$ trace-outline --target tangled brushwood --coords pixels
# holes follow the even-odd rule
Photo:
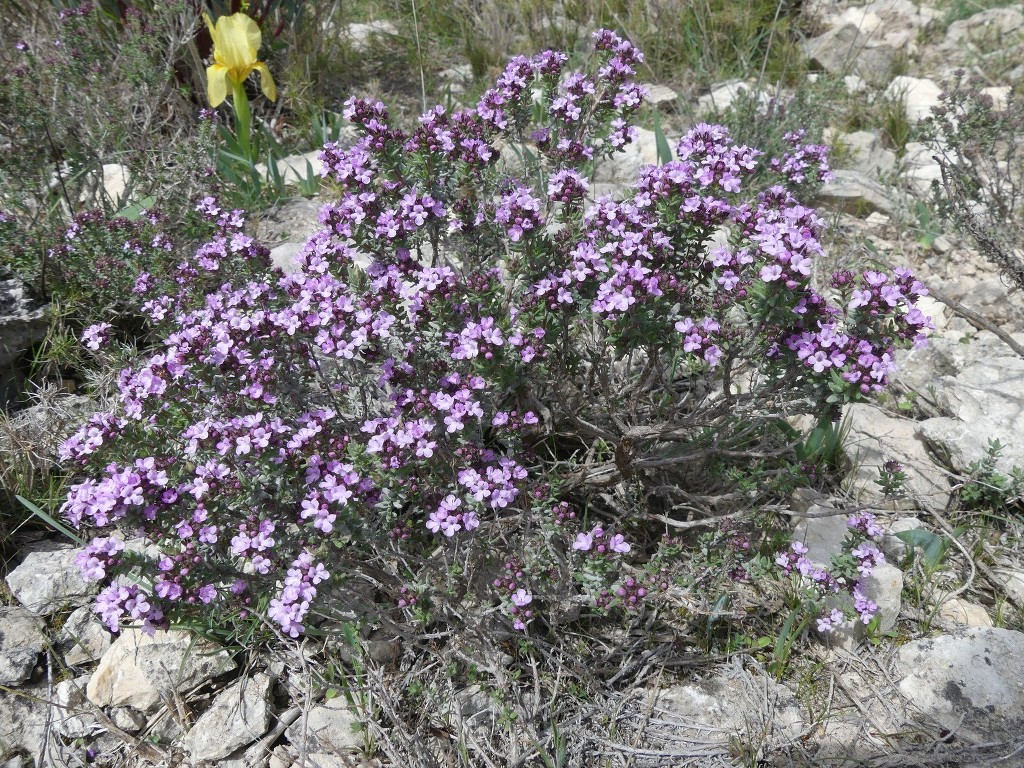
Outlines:
[[[290,274],[270,269],[267,250],[243,233],[243,217],[208,198],[201,207],[219,233],[177,268],[175,295],[136,283],[147,316],[165,338],[157,353],[120,375],[120,409],[93,417],[61,450],[64,462],[84,477],[70,492],[62,514],[94,539],[79,559],[85,576],[105,584],[96,606],[112,629],[135,622],[151,630],[172,621],[264,617],[293,638],[308,630],[336,595],[357,583],[373,585],[377,601],[390,599],[393,620],[457,616],[463,621],[535,632],[586,611],[637,610],[667,588],[675,546],[664,546],[665,522],[710,512],[710,497],[747,509],[751,498],[721,493],[729,468],[789,450],[780,419],[803,412],[836,416],[844,403],[870,396],[888,385],[895,347],[921,342],[929,321],[913,304],[925,290],[908,271],[834,274],[826,285],[812,286],[822,222],[794,196],[803,183],[829,176],[824,147],[804,145],[798,132],[781,158],[735,144],[721,126],[697,125],[677,144],[678,161],[644,169],[626,199],[593,198],[592,170],[636,136],[631,121],[645,94],[632,80],[641,53],[609,31],[596,32],[593,73],[567,72],[563,53],[514,58],[473,110],[429,110],[411,135],[392,126],[385,105],[352,98],[346,112],[363,137],[353,146],[326,145],[323,165],[337,192]],[[104,327],[87,331],[89,345],[104,355]],[[753,190],[744,185],[760,169],[772,182]],[[194,288],[214,277],[224,282],[209,294]]]

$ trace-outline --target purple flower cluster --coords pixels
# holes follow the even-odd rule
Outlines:
[[[793,540],[789,550],[778,555],[775,561],[785,576],[796,575],[807,582],[816,596],[815,601],[826,600],[826,605],[817,621],[817,627],[821,633],[830,631],[846,620],[842,605],[836,605],[834,596],[844,592],[848,594],[852,611],[860,622],[867,625],[874,619],[878,610],[877,604],[868,598],[864,591],[863,579],[870,575],[876,566],[885,563],[885,557],[873,542],[881,538],[884,532],[873,513],[863,512],[848,518],[847,526],[854,534],[854,542],[847,548],[853,569],[850,574],[837,574],[836,568],[843,568],[842,557],[835,561],[831,569],[815,563],[807,557],[808,548],[801,542]]]
[[[311,603],[317,594],[316,585],[329,579],[329,574],[322,563],[314,563],[314,557],[308,552],[302,552],[291,565],[284,580],[284,587],[279,598],[272,599],[269,604],[268,615],[271,619],[279,623],[284,632],[294,638],[302,634],[305,628],[301,622],[310,609]]]
[[[543,203],[534,196],[528,188],[519,187],[502,197],[495,214],[495,221],[502,226],[513,243],[518,243],[527,234],[544,226],[544,222],[541,212]]]
[[[119,562],[118,554],[124,550],[124,544],[121,540],[114,538],[95,538],[77,554],[75,561],[84,579],[88,581],[99,581],[105,577],[107,568],[116,566]]]
[[[833,277],[833,285],[850,297],[843,310],[827,306],[820,300],[804,305],[805,330],[788,337],[784,343],[802,364],[817,373],[827,375],[832,371],[864,394],[884,390],[896,369],[895,346],[911,343],[917,348],[926,343],[926,331],[935,327],[913,302],[927,294],[927,290],[907,269],[897,269],[892,276],[868,269],[862,274],[839,273]],[[813,329],[805,321],[811,317],[816,321]]]
[[[577,535],[571,549],[585,553],[592,557],[603,557],[612,553],[627,554],[632,548],[621,533],[609,534],[600,526],[596,526],[589,532],[582,532]]]
[[[533,602],[533,595],[523,584],[525,576],[521,563],[515,559],[511,559],[503,564],[503,573],[493,579],[491,584],[502,600],[506,613],[512,617],[514,630],[525,631],[533,615],[533,608],[529,607]]]
[[[815,180],[822,183],[830,181],[835,177],[827,163],[829,148],[822,145],[804,144],[806,133],[803,129],[785,134],[784,139],[791,148],[780,158],[773,158],[770,163],[772,170],[786,178],[791,184],[805,184],[809,175]]]
[[[164,615],[151,596],[147,595],[138,585],[112,584],[100,592],[95,602],[95,610],[111,632],[118,632],[122,622],[126,617],[140,626],[149,634],[153,634],[155,630],[165,626]]]

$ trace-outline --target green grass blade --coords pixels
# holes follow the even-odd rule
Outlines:
[[[15,495],[18,501],[35,516],[42,520],[56,530],[60,532],[73,541],[79,544],[83,545],[87,542],[75,532],[30,501],[19,495]]]

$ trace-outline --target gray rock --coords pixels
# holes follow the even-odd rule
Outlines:
[[[970,627],[993,627],[993,621],[983,606],[958,598],[954,598],[945,602],[939,607],[938,616],[941,624],[954,629],[963,626]]]
[[[752,86],[743,80],[733,80],[713,86],[709,93],[698,97],[697,104],[699,114],[706,114],[721,113],[728,109],[739,95],[752,91]],[[770,98],[768,94],[763,92],[756,95],[760,104],[767,104]]]
[[[443,82],[452,94],[458,94],[464,92],[465,86],[472,83],[473,79],[473,68],[471,63],[463,63],[441,70],[437,75],[438,79]]]
[[[23,283],[0,272],[0,369],[8,368],[25,351],[45,337],[48,326],[45,307],[31,300]]]
[[[100,175],[93,171],[86,175],[85,186],[78,200],[87,207],[103,207],[110,204],[116,212],[135,200],[137,195],[132,194],[131,188],[132,182],[132,174],[126,166],[116,163],[102,164]]]
[[[182,743],[183,748],[189,752],[194,762],[219,760],[260,738],[268,730],[271,714],[269,701],[272,684],[271,678],[259,672],[251,678],[244,678],[218,694],[207,711],[196,721]]]
[[[860,403],[849,406],[845,412],[850,427],[843,447],[854,468],[846,478],[846,484],[859,503],[871,506],[889,505],[875,481],[879,478],[879,469],[890,460],[897,460],[904,468],[907,478],[904,488],[905,495],[897,503],[928,509],[945,509],[950,487],[945,474],[933,463],[925,444],[919,434],[921,423],[891,416],[872,405]]]
[[[943,14],[939,11],[911,0],[874,0],[863,7],[864,12],[878,15],[883,25],[900,27],[907,26],[916,29],[924,27],[942,18]]]
[[[31,676],[39,655],[44,649],[46,641],[42,623],[36,615],[21,607],[0,607],[0,685],[16,685],[26,680]]]
[[[800,515],[808,512],[814,505],[822,505],[826,507],[832,506],[826,494],[812,488],[796,488],[792,494],[789,503],[789,508]],[[807,429],[814,427],[812,423]]]
[[[349,23],[345,29],[345,35],[356,51],[363,52],[370,50],[375,39],[398,36],[399,30],[392,22],[384,20],[378,20],[365,23]]]
[[[30,466],[37,472],[44,474],[55,465],[57,449],[62,441],[68,436],[97,409],[89,397],[58,393],[54,387],[45,386],[38,389],[38,404],[21,409],[10,415],[10,434],[0,434],[0,454],[9,454],[26,467]],[[0,405],[4,401],[0,393]]]
[[[884,632],[893,629],[899,616],[902,604],[901,599],[904,582],[904,576],[900,569],[889,563],[885,563],[876,566],[870,575],[862,580],[865,595],[877,604],[880,621],[879,629]]]
[[[841,134],[837,137],[849,150],[856,167],[870,171],[874,178],[878,178],[892,171],[896,164],[896,154],[884,147],[877,133],[869,131],[857,131],[849,134]]]
[[[327,753],[318,752],[310,753],[306,758],[306,765],[310,768],[350,768],[354,764],[340,756]]]
[[[109,716],[114,725],[124,731],[131,734],[137,733],[145,727],[148,719],[144,713],[132,707],[111,707],[109,711]]]
[[[35,757],[42,753],[49,710],[47,685],[11,691],[0,688],[0,755],[20,749]]]
[[[75,557],[81,550],[57,542],[43,541],[31,546],[25,555],[22,563],[7,575],[6,582],[12,594],[24,607],[36,614],[45,615],[52,613],[69,604],[79,606],[87,600],[92,587],[82,579],[80,572],[75,563]]]
[[[869,87],[864,79],[857,75],[847,75],[843,77],[844,86],[847,93],[853,95],[865,92]]]
[[[314,150],[307,153],[287,156],[276,160],[276,170],[286,186],[296,186],[301,182],[311,178],[316,180],[318,184],[322,176],[323,163],[319,158],[320,150]],[[268,166],[262,162],[253,166],[261,178],[269,179]]]
[[[284,745],[278,745],[273,751],[269,760],[269,768],[290,768],[293,763],[290,749]]]
[[[862,622],[849,619],[833,626],[830,631],[823,633],[815,631],[819,639],[830,649],[840,649],[850,654],[856,653],[857,646],[865,639],[867,633],[865,626]]]
[[[1001,585],[1009,597],[1016,601],[1018,605],[1024,605],[1024,572],[1013,568],[998,568],[994,570],[997,577],[1001,582]]]
[[[899,369],[894,378],[894,383],[901,389],[910,390],[930,400],[934,400],[938,379],[945,376],[956,377],[980,356],[985,357],[996,354],[1003,344],[991,334],[982,334],[973,339],[962,331],[951,329],[930,335],[927,345],[920,349],[901,350],[897,354]]]
[[[671,88],[664,85],[647,83],[645,86],[648,90],[648,94],[646,100],[650,105],[673,104],[679,100],[679,94]]]
[[[285,730],[285,736],[297,750],[310,752],[357,751],[362,749],[365,741],[358,718],[351,712],[344,697],[336,696],[323,704],[310,708],[305,717],[301,717]]]
[[[799,705],[790,691],[768,679],[744,670],[735,670],[697,682],[667,687],[648,693],[653,716],[666,731],[662,735],[654,731],[649,735],[668,737],[667,747],[689,743],[735,743],[755,733],[762,738],[777,736],[783,741],[799,737],[804,724]]]
[[[303,249],[303,243],[295,242],[286,242],[278,245],[270,250],[270,258],[273,265],[286,273],[291,273],[297,271],[296,259]]]
[[[862,217],[874,212],[890,215],[897,209],[888,189],[877,181],[858,171],[841,169],[834,172],[834,180],[822,186],[815,200],[815,204],[853,215]]]
[[[1024,13],[1018,8],[1011,5],[1007,7],[989,9],[975,14],[965,19],[951,23],[947,31],[942,47],[946,49],[959,50],[963,48],[965,43],[973,42],[986,35],[1009,35],[1024,28]]]
[[[966,472],[972,463],[986,459],[990,440],[998,440],[1003,446],[1001,455],[996,461],[996,470],[1007,475],[1014,466],[1024,468],[1024,443],[1019,439],[1024,432],[1024,401],[1021,397],[1021,383],[1024,379],[1024,361],[1001,343],[972,345],[958,345],[951,350],[964,355],[960,360],[946,361],[961,368],[955,375],[933,375],[932,384],[937,409],[949,416],[925,420],[920,425],[920,431],[925,440],[957,471]]]
[[[954,732],[960,741],[990,742],[1001,738],[1018,739],[1024,728],[1024,633],[998,628],[968,628],[961,633],[913,641],[900,648],[897,657],[902,679],[899,685],[900,691],[923,716]]]
[[[638,127],[638,136],[637,140],[626,146],[598,165],[594,178],[596,183],[632,185],[636,182],[639,171],[649,165],[656,165],[658,161],[655,135],[653,131]]]
[[[1020,302],[1011,285],[996,274],[988,274],[961,286],[962,293],[958,297],[959,301],[971,310],[976,312],[1005,331],[1014,330],[1024,330],[1024,302]]]
[[[915,302],[918,309],[926,316],[930,318],[935,328],[932,334],[936,333],[940,333],[947,330],[952,313],[948,306],[936,300],[929,296],[921,296]],[[938,237],[935,242],[937,243],[943,237]],[[933,243],[933,250],[936,249],[935,243]],[[941,246],[944,248],[948,241]]]
[[[807,58],[830,74],[841,75],[856,74],[873,86],[884,87],[890,81],[896,50],[853,23],[846,23],[806,42],[804,51]]]
[[[126,629],[104,654],[87,687],[87,697],[99,707],[129,705],[144,711],[151,711],[161,703],[161,691],[183,691],[234,669],[236,665],[225,650],[207,641],[199,639],[184,631],[156,631],[152,637],[137,629]]]
[[[58,732],[63,736],[70,739],[84,738],[103,730],[90,710],[91,706],[85,695],[85,688],[89,679],[88,674],[75,679],[63,680],[55,686],[53,702],[54,706],[53,721]]]
[[[828,566],[832,557],[841,553],[843,544],[850,529],[846,522],[848,514],[830,507],[814,504],[807,511],[807,517],[793,517],[795,526],[792,540],[802,542],[808,549],[807,556],[811,561],[823,566]],[[833,511],[837,514],[827,514]]]
[[[933,181],[941,181],[941,169],[939,165],[934,159],[936,153],[935,149],[923,143],[917,142],[908,142],[904,148],[904,176],[917,190],[921,195],[930,195]]]
[[[993,108],[996,110],[1005,110],[1008,105],[1008,101],[1013,91],[1012,86],[993,86],[980,89],[981,93],[992,98],[993,102]]]
[[[112,643],[112,636],[89,606],[84,606],[73,611],[56,637],[57,647],[63,652],[65,663],[74,666],[85,664],[100,659]]]

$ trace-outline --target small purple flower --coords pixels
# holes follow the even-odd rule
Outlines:
[[[111,324],[104,322],[89,326],[83,333],[81,339],[85,346],[90,350],[97,351],[108,342],[108,331],[112,328]]]
[[[572,549],[585,552],[590,551],[593,545],[593,536],[590,534],[581,532],[577,534],[576,538],[572,546]]]

